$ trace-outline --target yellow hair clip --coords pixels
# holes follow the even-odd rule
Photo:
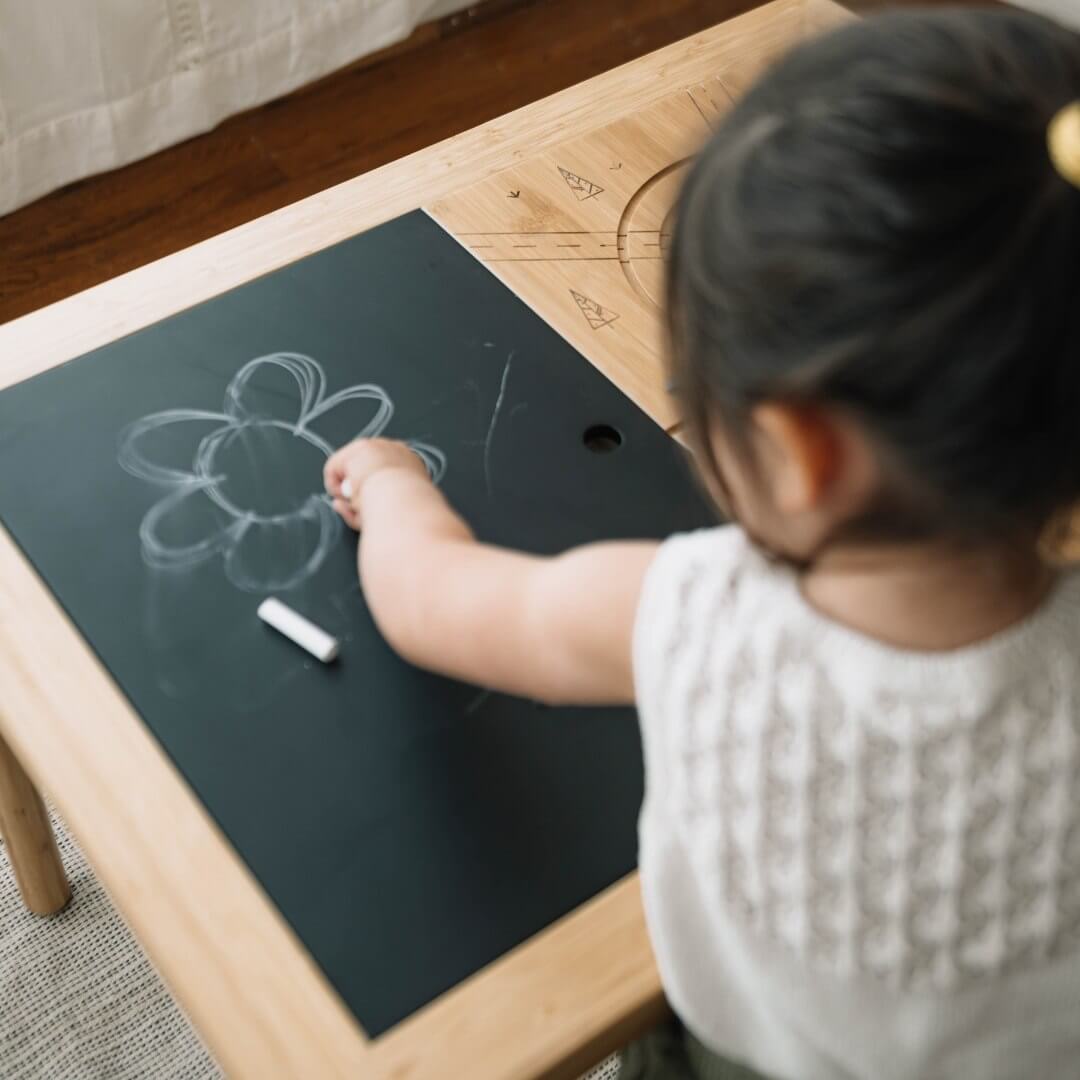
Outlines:
[[[1080,100],[1065,106],[1058,112],[1049,125],[1047,136],[1050,157],[1056,169],[1065,180],[1080,189]]]

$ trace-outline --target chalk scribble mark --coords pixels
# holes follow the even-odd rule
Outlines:
[[[342,525],[322,488],[321,468],[296,470],[304,477],[301,490],[281,505],[273,506],[283,455],[295,457],[300,451],[322,462],[334,449],[308,425],[347,401],[371,402],[375,411],[354,437],[371,438],[382,435],[394,414],[393,401],[381,386],[360,383],[327,396],[325,373],[317,361],[300,354],[282,352],[256,358],[241,366],[225,390],[223,412],[177,408],[145,416],[120,432],[118,462],[131,475],[174,489],[144,514],[139,533],[144,562],[159,569],[186,569],[221,554],[227,579],[239,589],[253,592],[291,589],[315,573],[325,560]],[[259,373],[272,369],[283,370],[297,386],[294,419],[269,416],[253,407],[251,380]],[[183,469],[156,461],[146,440],[167,429],[180,436],[192,425],[192,467]],[[435,482],[441,479],[448,461],[440,448],[412,440],[408,444],[421,457]],[[201,519],[204,534],[176,539]],[[258,448],[270,444],[278,454],[260,459]],[[241,463],[245,484],[236,484],[237,463]],[[198,438],[198,426],[211,429]],[[261,489],[257,500],[251,487]]]
[[[492,696],[491,691],[483,690],[474,697],[465,708],[464,715],[470,716],[476,713]]]
[[[514,357],[514,351],[511,350],[505,363],[499,390],[493,410],[484,446],[484,453],[483,460],[486,485],[489,497],[493,495],[493,488],[491,468],[491,449],[496,425],[504,402],[511,365]]]

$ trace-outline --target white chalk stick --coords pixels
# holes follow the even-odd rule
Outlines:
[[[338,655],[339,647],[338,641],[314,624],[275,598],[264,599],[257,609],[258,617],[324,663],[330,662]]]
[[[349,479],[346,479],[342,482],[340,490],[345,499],[348,500],[352,498],[353,492],[351,483]]]

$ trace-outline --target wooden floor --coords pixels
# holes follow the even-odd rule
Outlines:
[[[430,144],[756,6],[752,0],[497,0],[472,19],[449,19],[418,34],[411,45],[374,64],[353,66],[277,102],[227,120],[213,131],[121,169],[80,182],[0,219],[0,322],[6,321]]]

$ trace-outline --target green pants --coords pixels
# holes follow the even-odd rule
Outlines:
[[[766,1080],[761,1075],[745,1066],[726,1060],[709,1050],[677,1021],[673,1020],[626,1047],[622,1052],[619,1080]]]

